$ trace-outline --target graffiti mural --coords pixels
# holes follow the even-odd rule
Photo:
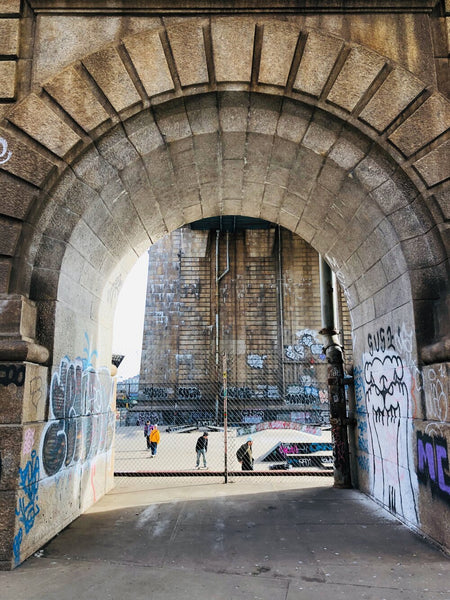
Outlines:
[[[43,469],[48,476],[54,475],[64,468],[77,464],[82,464],[99,454],[107,451],[112,447],[115,417],[112,407],[113,393],[113,380],[107,368],[95,369],[92,365],[92,358],[96,355],[95,351],[91,352],[89,342],[84,350],[88,358],[83,359],[79,358],[73,361],[66,357],[61,360],[58,371],[54,373],[51,381],[49,402],[50,406],[49,420],[44,433],[41,452]]]
[[[432,495],[439,497],[450,505],[450,490],[449,457],[447,443],[446,439],[440,436],[430,436],[425,433],[417,432],[417,465],[419,482],[423,484],[430,484]]]
[[[416,493],[411,445],[412,413],[411,391],[414,386],[414,379],[410,369],[396,348],[396,337],[391,327],[381,328],[367,337],[368,352],[363,354],[363,370],[355,372],[356,398],[357,412],[362,412],[361,392],[364,385],[365,411],[367,415],[366,424],[358,418],[358,446],[360,451],[367,452],[370,457],[369,470],[373,495],[378,498],[394,513],[404,517],[410,521],[417,522]],[[363,457],[359,464],[364,468],[367,464]]]
[[[35,450],[33,450],[24,468],[19,468],[19,487],[20,493],[15,513],[19,518],[21,525],[13,541],[13,551],[16,564],[20,562],[20,550],[24,535],[28,535],[35,523],[35,520],[40,511],[38,504],[38,495],[40,476],[40,461]]]
[[[318,332],[313,330],[305,329],[296,332],[297,342],[292,345],[285,346],[285,354],[287,358],[293,361],[303,361],[309,357],[317,357],[324,361],[325,357],[323,350],[323,346],[318,336]]]
[[[446,364],[424,367],[423,382],[426,391],[425,398],[425,415],[427,421],[424,432],[416,431],[417,472],[419,483],[424,486],[429,486],[432,496],[440,499],[450,505],[450,460],[447,441],[445,433],[448,428],[449,412],[450,408],[446,391],[447,369]]]

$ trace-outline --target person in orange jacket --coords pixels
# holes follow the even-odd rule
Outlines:
[[[155,456],[157,452],[157,447],[160,441],[160,433],[157,425],[155,425],[150,433],[150,439],[151,457]]]

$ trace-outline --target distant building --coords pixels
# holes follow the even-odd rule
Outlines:
[[[230,420],[242,423],[278,418],[307,422],[325,422],[328,418],[328,395],[326,377],[326,363],[320,334],[321,314],[318,253],[296,234],[264,221],[239,217],[224,217],[202,220],[166,236],[149,249],[149,264],[138,404],[133,411],[150,410],[159,421],[171,423],[203,420],[222,421],[223,356],[227,361],[227,392]],[[342,330],[349,331],[348,314],[342,295],[337,309]]]

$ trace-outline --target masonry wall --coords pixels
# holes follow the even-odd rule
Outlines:
[[[195,231],[183,227],[149,249],[149,268],[140,380],[143,389],[155,407],[158,394],[177,403],[179,408],[188,408],[184,396],[176,391],[190,389],[192,407],[201,403],[221,375],[223,352],[227,355],[229,407],[246,399],[246,408],[256,410],[269,406],[286,409],[299,420],[313,418],[308,412],[309,408],[321,409],[321,418],[328,419],[328,399],[325,358],[322,351],[320,290],[317,252],[299,237],[283,229],[274,228],[223,233]],[[341,314],[346,316],[346,341],[350,339],[348,324],[348,312],[344,300],[341,304]]]

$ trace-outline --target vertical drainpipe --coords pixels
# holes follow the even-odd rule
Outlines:
[[[278,224],[278,285],[279,303],[280,311],[279,309],[280,331],[280,347],[282,378],[282,398],[285,399],[285,375],[284,352],[284,315],[283,292],[282,269],[282,258],[281,235],[281,226]]]
[[[320,333],[324,339],[324,351],[326,355],[328,364],[328,391],[330,407],[330,420],[333,444],[334,470],[334,487],[343,488],[351,487],[349,451],[347,428],[347,419],[342,348],[339,339],[339,333],[335,328],[334,307],[334,292],[331,268],[320,255],[320,283],[322,326]]]

